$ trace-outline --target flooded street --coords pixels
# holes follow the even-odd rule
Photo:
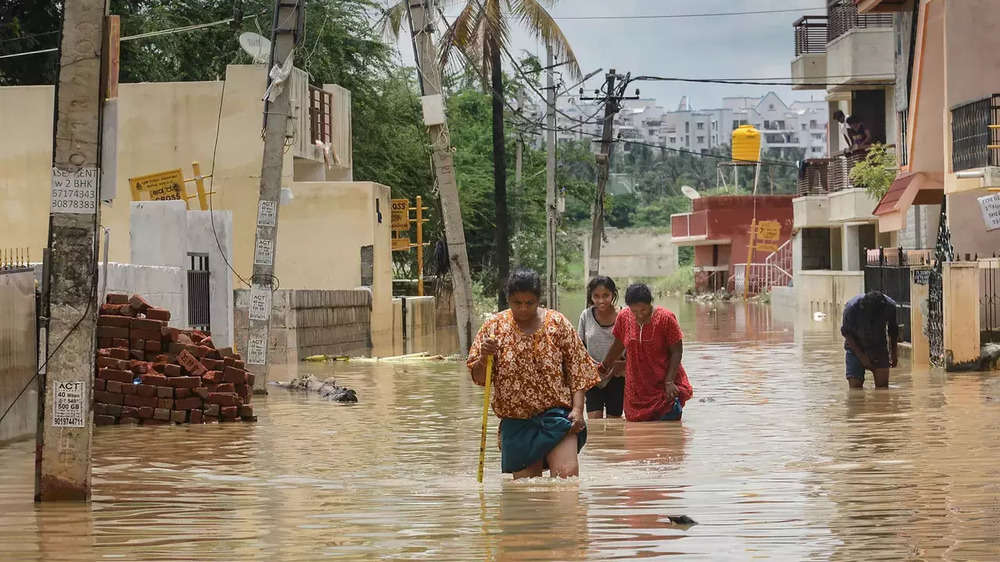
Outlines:
[[[579,481],[512,481],[500,475],[494,418],[489,436],[485,487],[475,483],[482,392],[455,363],[302,365],[299,371],[334,377],[358,391],[358,405],[341,405],[278,389],[256,403],[260,423],[161,427],[100,427],[95,434],[92,505],[33,505],[33,441],[0,448],[0,550],[3,559],[281,560],[344,559],[505,560],[639,559],[681,555],[687,559],[1000,559],[1000,377],[909,370],[908,361],[893,373],[889,391],[859,391],[847,391],[836,321],[773,316],[766,306],[692,304],[679,301],[665,303],[676,311],[686,336],[684,363],[695,390],[681,423],[627,424],[620,420],[591,420]],[[673,525],[666,516],[684,514],[699,522],[688,528]]]

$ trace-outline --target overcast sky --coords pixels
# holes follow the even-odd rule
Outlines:
[[[825,15],[825,0],[561,0],[551,12],[570,41],[585,74],[600,68],[614,68],[620,73],[703,78],[726,78],[789,77],[794,50],[792,23],[801,15]],[[695,109],[718,107],[723,96],[760,96],[773,89],[786,101],[822,99],[823,91],[795,91],[783,86],[772,87],[691,83],[642,82],[637,84],[643,97],[653,97],[667,109],[675,109],[681,97],[686,94]],[[802,11],[766,14],[666,19],[579,20],[559,19],[563,16],[628,16],[781,10],[802,8]],[[544,62],[544,48],[515,26],[513,49],[539,54]],[[412,65],[409,37],[400,40],[403,61]],[[597,87],[604,78],[597,76],[586,84],[591,89]],[[446,11],[452,17],[458,10],[453,7]]]

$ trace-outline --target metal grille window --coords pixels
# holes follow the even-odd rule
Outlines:
[[[805,54],[822,53],[826,52],[828,16],[803,16],[793,23],[795,44],[795,57]]]
[[[1000,165],[1000,94],[994,94],[989,97],[953,107],[951,111],[952,143],[952,160],[953,172],[974,168]]]
[[[908,155],[908,145],[907,141],[908,127],[908,110],[898,111],[898,117],[897,122],[899,123],[900,133],[900,142],[898,146],[897,152],[899,156],[899,165],[904,166],[909,164]]]
[[[310,85],[309,90],[310,104],[309,109],[311,121],[311,141],[314,143],[318,140],[324,143],[332,142],[332,113],[333,97],[331,93],[316,87]]]
[[[209,258],[207,254],[201,253],[189,253],[190,263],[190,268],[187,273],[188,281],[188,325],[193,328],[209,332],[211,323],[210,307],[210,283]]]

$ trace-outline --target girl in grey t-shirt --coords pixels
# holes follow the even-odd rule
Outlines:
[[[598,361],[603,361],[614,340],[613,329],[618,313],[617,302],[618,292],[614,282],[610,277],[596,276],[587,285],[587,307],[581,314],[578,326],[578,333],[591,357]],[[586,406],[588,418],[621,417],[623,409],[625,378],[624,361],[620,361],[615,367],[602,377],[601,382],[586,393]]]

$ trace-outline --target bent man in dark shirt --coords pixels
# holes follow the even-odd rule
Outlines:
[[[844,310],[841,332],[845,339],[846,361],[846,377],[851,388],[863,388],[866,369],[872,371],[876,388],[888,387],[889,369],[898,365],[898,325],[896,319],[896,302],[877,290],[855,297],[848,302]],[[885,339],[888,333],[889,345]]]

